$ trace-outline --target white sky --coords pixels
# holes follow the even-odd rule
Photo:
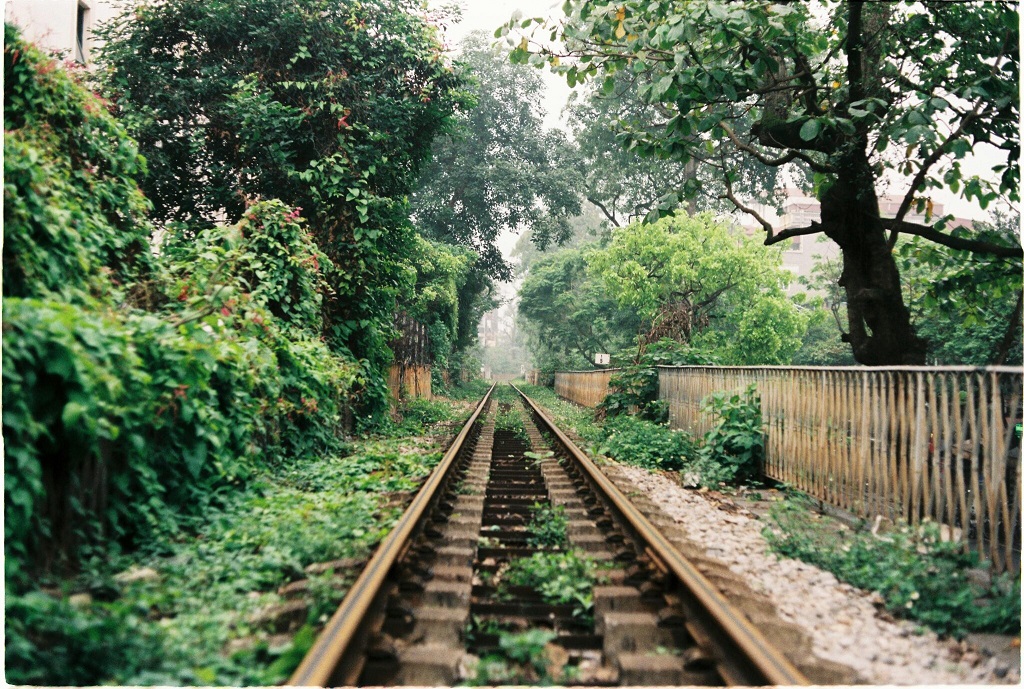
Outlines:
[[[472,31],[483,30],[494,42],[493,34],[496,29],[510,20],[514,12],[519,9],[524,17],[538,17],[561,16],[562,0],[510,0],[506,2],[491,0],[456,0],[455,4],[459,5],[463,11],[463,21],[447,29],[448,43],[454,46]],[[546,91],[542,106],[545,112],[544,125],[549,128],[559,127],[561,111],[571,91],[566,84],[564,77],[554,75],[545,66],[540,72]],[[444,0],[430,0],[430,7],[437,7],[451,2]]]

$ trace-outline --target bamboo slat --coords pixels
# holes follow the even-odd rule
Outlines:
[[[766,442],[765,471],[767,475],[869,520],[878,515],[918,523],[930,520],[944,525],[942,537],[956,540],[991,563],[994,571],[1020,571],[1020,443],[1013,429],[1021,413],[1021,386],[1024,369],[1009,367],[972,368],[964,367],[823,368],[805,367],[686,367],[659,367],[660,398],[668,403],[670,424],[700,437],[712,427],[715,420],[700,412],[701,400],[711,393],[741,391],[753,382],[761,395]]]

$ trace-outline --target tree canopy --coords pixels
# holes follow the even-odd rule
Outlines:
[[[732,364],[787,363],[798,346],[806,326],[784,291],[791,275],[781,268],[781,255],[732,230],[709,214],[690,216],[680,212],[653,223],[637,223],[615,232],[608,246],[588,256],[588,269],[601,279],[620,307],[634,310],[649,328],[644,340],[652,342],[665,337],[695,345]]]
[[[588,275],[587,264],[589,248],[563,250],[534,261],[520,289],[518,311],[531,352],[538,367],[544,370],[588,368],[592,363],[596,352],[615,353],[634,341],[642,321],[634,311],[620,308],[598,278]]]
[[[1015,3],[775,3],[762,0],[661,3],[568,0],[563,21],[514,20],[497,32],[508,36],[513,60],[548,65],[565,76],[570,86],[595,78],[612,87],[619,72],[644,76],[639,95],[660,109],[658,120],[619,128],[621,144],[645,154],[661,155],[714,170],[721,183],[720,195],[759,220],[769,245],[797,235],[824,233],[841,247],[844,261],[840,279],[847,296],[848,332],[844,334],[859,363],[872,364],[924,363],[925,343],[913,330],[892,251],[899,234],[911,234],[950,247],[1007,259],[1021,256],[1020,245],[946,232],[947,217],[931,217],[932,190],[946,188],[983,208],[995,200],[1019,201],[1018,85],[1019,81],[1018,17]],[[804,227],[777,229],[737,195],[735,186],[742,160],[769,167],[790,167],[797,176],[812,174],[822,219]],[[885,175],[900,175],[907,190],[893,219],[880,216],[877,190]],[[993,180],[967,175],[961,163],[970,151],[983,147],[1003,159]],[[912,208],[925,212],[926,225],[906,220]],[[744,130],[737,124],[749,116],[753,124]]]
[[[471,34],[463,43],[459,59],[473,81],[471,89],[476,106],[457,117],[449,134],[436,141],[430,165],[425,169],[414,202],[416,226],[425,235],[439,241],[467,246],[481,253],[480,267],[499,281],[511,279],[511,271],[495,243],[501,232],[530,230],[533,241],[540,247],[565,240],[571,234],[567,219],[581,212],[576,171],[561,160],[568,142],[559,130],[542,129],[541,80],[535,70],[511,64],[505,56],[490,46],[482,34]]]
[[[277,198],[303,211],[316,242],[333,262],[324,332],[337,351],[350,351],[366,365],[365,383],[380,400],[383,396],[382,366],[389,356],[386,345],[406,260],[414,250],[407,198],[434,139],[464,102],[461,79],[443,53],[437,31],[414,0],[367,0],[359,2],[329,2],[325,0],[256,0],[242,4],[225,0],[147,2],[122,14],[101,33],[104,89],[150,165],[141,187],[153,205],[153,218],[186,235],[217,220],[237,221],[255,199]]]

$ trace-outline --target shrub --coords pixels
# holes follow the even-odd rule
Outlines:
[[[754,479],[761,475],[764,449],[764,438],[760,402],[755,386],[751,385],[743,394],[717,393],[709,396],[702,401],[701,412],[717,418],[718,424],[703,436],[703,443],[696,455],[695,460],[683,474],[684,485],[696,485],[715,486],[721,483],[731,483]]]
[[[611,377],[609,384],[611,391],[597,408],[609,417],[625,414],[633,414],[648,420],[663,423],[667,420],[667,406],[657,399],[658,391],[658,372],[656,367],[662,365],[711,365],[711,360],[682,343],[666,338],[649,345],[634,363]]]
[[[622,462],[653,470],[682,470],[697,453],[691,437],[684,432],[671,430],[667,426],[632,416],[624,415],[608,418],[603,427],[605,438],[599,446],[599,452]]]

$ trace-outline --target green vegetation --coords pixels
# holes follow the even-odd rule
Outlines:
[[[684,485],[696,485],[715,486],[721,483],[747,482],[760,478],[763,470],[764,442],[764,426],[761,413],[760,399],[755,386],[751,385],[743,394],[714,393],[702,401],[701,412],[712,416],[718,423],[705,434],[693,465],[687,469],[683,479]]]
[[[537,552],[527,558],[516,558],[499,571],[498,580],[499,595],[510,595],[503,588],[509,586],[522,586],[538,592],[546,603],[554,605],[572,605],[574,615],[584,619],[591,619],[593,607],[593,587],[599,576],[598,565],[590,558],[573,551]]]
[[[869,365],[925,364],[926,346],[914,330],[893,251],[898,235],[912,235],[959,252],[942,261],[944,270],[956,271],[965,252],[1020,265],[1020,242],[975,231],[950,231],[950,217],[934,214],[933,190],[946,189],[983,209],[995,202],[1011,205],[1019,201],[1019,53],[1019,18],[1017,5],[1005,3],[885,3],[829,2],[788,4],[721,0],[687,3],[652,3],[641,0],[570,0],[563,4],[564,17],[512,19],[495,34],[506,39],[513,62],[549,67],[574,87],[589,82],[606,97],[628,84],[635,88],[637,108],[606,117],[620,148],[648,158],[672,161],[671,171],[683,172],[666,195],[643,208],[651,219],[674,213],[683,197],[727,199],[762,225],[769,245],[802,235],[823,234],[838,244],[843,254],[842,284],[847,305],[846,338],[858,363]],[[769,170],[788,172],[821,201],[821,220],[803,227],[775,228],[739,197],[749,178]],[[744,314],[750,320],[739,328],[752,338],[720,342],[744,355],[765,346],[754,320],[770,323],[781,304],[766,302]],[[878,191],[895,174],[908,189],[894,218],[883,218],[878,209]],[[972,176],[962,161],[982,144],[1002,158],[989,177]],[[620,263],[625,281],[643,279],[627,257]],[[908,222],[911,209],[921,213],[923,222]],[[637,198],[628,190],[610,197]]]
[[[781,267],[781,254],[740,233],[733,232],[726,224],[707,213],[692,217],[680,212],[649,224],[637,223],[614,231],[607,247],[593,251],[587,258],[588,272],[599,279],[620,308],[637,311],[646,326],[641,342],[650,343],[665,337],[691,345],[698,353],[732,365],[787,363],[800,344],[806,323],[784,292],[792,276]]]
[[[240,5],[228,0],[173,0],[128,9],[100,32],[103,89],[148,161],[148,175],[139,183],[153,206],[153,218],[169,223],[169,233],[187,239],[225,214],[229,223],[240,221],[254,198],[277,198],[291,208],[302,208],[313,240],[334,266],[325,276],[332,291],[325,294],[323,335],[333,352],[351,357],[362,368],[356,401],[366,415],[382,416],[386,400],[385,375],[391,356],[387,346],[398,301],[417,281],[418,261],[425,250],[412,229],[408,199],[429,156],[432,140],[444,130],[456,111],[467,105],[463,78],[444,54],[437,28],[429,23],[415,0],[374,0],[328,4],[319,0],[258,0]],[[426,281],[452,278],[464,296],[476,291],[467,285],[466,270],[429,257],[423,264]],[[449,263],[468,260],[462,253],[452,251]]]
[[[344,579],[311,575],[302,618],[284,625],[262,616],[280,600],[279,586],[303,578],[305,565],[337,557],[364,557],[392,523],[399,504],[440,457],[436,443],[407,436],[441,430],[460,414],[440,402],[418,401],[398,411],[396,424],[370,416],[388,435],[353,445],[342,423],[355,403],[378,400],[396,294],[406,294],[426,323],[435,314],[451,339],[459,305],[451,300],[473,259],[469,252],[410,241],[403,186],[450,108],[457,79],[438,56],[433,30],[401,10],[405,5],[362,3],[363,17],[345,13],[346,31],[333,31],[319,4],[263,1],[237,8],[228,3],[174,2],[144,7],[111,29],[109,82],[120,110],[150,156],[144,197],[136,183],[147,170],[136,145],[100,101],[50,59],[5,26],[5,110],[3,412],[5,471],[6,670],[9,681],[27,684],[273,684],[284,679],[312,641],[314,628],[344,592]],[[277,46],[323,30],[321,42],[286,53],[276,78],[305,79],[309,51],[344,49],[350,76],[268,85],[249,74],[268,38]],[[409,100],[407,71],[385,80],[358,51],[385,43],[364,33],[362,20],[374,20],[403,56],[424,68]],[[339,125],[329,130],[330,143],[305,140],[331,112],[330,124],[350,116],[329,102],[333,92],[352,103],[370,92],[380,128],[398,127],[415,141],[373,132],[352,114],[352,131]],[[311,195],[304,213],[291,202],[250,200],[268,190]],[[193,82],[173,71],[179,59],[195,67]],[[331,157],[331,163],[301,157],[304,145]],[[163,227],[154,251],[150,206]],[[384,282],[363,281],[353,261]],[[411,69],[413,63],[384,61],[388,69]],[[229,223],[209,222],[224,207]]]
[[[320,305],[330,265],[303,227],[298,212],[274,201],[252,205],[238,224],[197,231],[189,243],[169,241],[158,257],[145,248],[151,227],[141,213],[145,206],[132,178],[141,168],[133,143],[93,96],[8,27],[4,54],[10,81],[5,110],[5,164],[22,170],[5,178],[5,272],[26,278],[5,281],[4,314],[5,567],[8,585],[20,592],[38,570],[55,571],[77,565],[80,549],[110,542],[128,548],[155,533],[175,532],[264,467],[281,460],[331,451],[340,441],[340,413],[358,376],[355,362],[333,354],[320,339]],[[55,182],[43,184],[33,175],[34,164]],[[97,197],[110,207],[90,207]]]
[[[713,361],[687,345],[668,338],[663,338],[646,346],[634,361],[612,376],[609,382],[610,391],[597,408],[611,418],[621,414],[634,414],[642,418],[661,423],[666,422],[668,417],[668,407],[657,399],[659,380],[657,366],[682,365],[712,365]]]
[[[498,629],[500,652],[489,654],[479,659],[473,669],[474,674],[468,685],[473,686],[483,686],[533,684],[549,685],[560,678],[557,673],[553,673],[550,660],[545,652],[549,643],[557,636],[553,631],[542,629],[531,629],[524,632],[516,633]]]
[[[707,214],[690,217],[680,213],[649,224],[636,223],[614,230],[606,244],[561,252],[533,263],[520,291],[519,312],[537,363],[544,369],[590,367],[596,352],[612,353],[615,363],[649,368],[656,363],[701,363],[712,361],[733,365],[788,363],[802,343],[807,318],[784,293],[791,275],[781,268],[781,254],[755,242]],[[646,348],[667,339],[676,342],[675,350],[665,345],[645,359]],[[624,381],[624,387],[650,387],[650,381]]]
[[[641,326],[641,319],[633,310],[619,308],[614,299],[597,278],[588,273],[587,262],[592,247],[559,251],[536,260],[532,263],[519,291],[519,317],[535,364],[544,371],[589,369],[595,352],[616,352],[629,346]]]
[[[902,525],[876,537],[865,526],[851,532],[814,513],[800,499],[777,502],[771,509],[772,526],[763,531],[774,551],[783,556],[799,559],[832,572],[841,580],[861,588],[879,593],[892,614],[918,621],[939,633],[960,637],[969,632],[1016,634],[1020,631],[1021,588],[1019,576],[1000,575],[989,586],[973,582],[967,570],[977,566],[977,556],[963,553],[961,544],[942,540],[939,525],[929,522],[916,527]]]
[[[619,461],[646,469],[679,471],[688,466],[697,455],[695,443],[688,434],[669,429],[666,425],[627,415],[609,417],[601,427],[605,436],[597,451]]]
[[[518,387],[545,410],[560,428],[575,433],[587,443],[596,443],[602,439],[602,432],[600,426],[595,423],[595,411],[572,403],[557,396],[551,388],[523,383],[516,383]]]
[[[527,433],[523,418],[523,411],[522,406],[518,403],[514,403],[511,407],[504,409],[499,408],[495,416],[495,430],[507,432],[512,434],[523,441],[528,441],[529,437]]]
[[[581,212],[575,167],[558,156],[565,148],[565,135],[560,131],[543,129],[542,79],[535,69],[510,63],[483,33],[472,33],[460,43],[460,61],[470,81],[467,88],[475,107],[456,116],[447,134],[436,139],[432,159],[423,171],[422,183],[412,200],[419,230],[427,237],[472,248],[479,252],[482,271],[495,279],[510,280],[512,273],[496,243],[501,232],[529,230],[534,243],[540,248],[563,241],[569,234],[568,218]]]
[[[367,555],[401,512],[387,502],[393,492],[413,491],[441,457],[437,440],[406,438],[361,440],[345,455],[330,455],[287,465],[259,475],[246,490],[234,492],[221,508],[209,509],[195,534],[153,538],[134,554],[94,553],[77,577],[59,582],[59,588],[20,593],[7,589],[6,665],[8,681],[25,684],[115,684],[228,685],[275,684],[286,678],[312,643],[314,629],[321,625],[358,573],[354,570],[313,577],[299,633],[281,638],[272,620],[260,621],[259,614],[283,600],[276,590],[285,583],[306,577],[302,569],[313,563]],[[130,582],[114,575],[152,569],[152,576]]]
[[[528,525],[529,536],[527,542],[532,547],[538,548],[565,549],[569,544],[567,531],[568,521],[564,506],[536,503],[530,508],[531,519]]]

